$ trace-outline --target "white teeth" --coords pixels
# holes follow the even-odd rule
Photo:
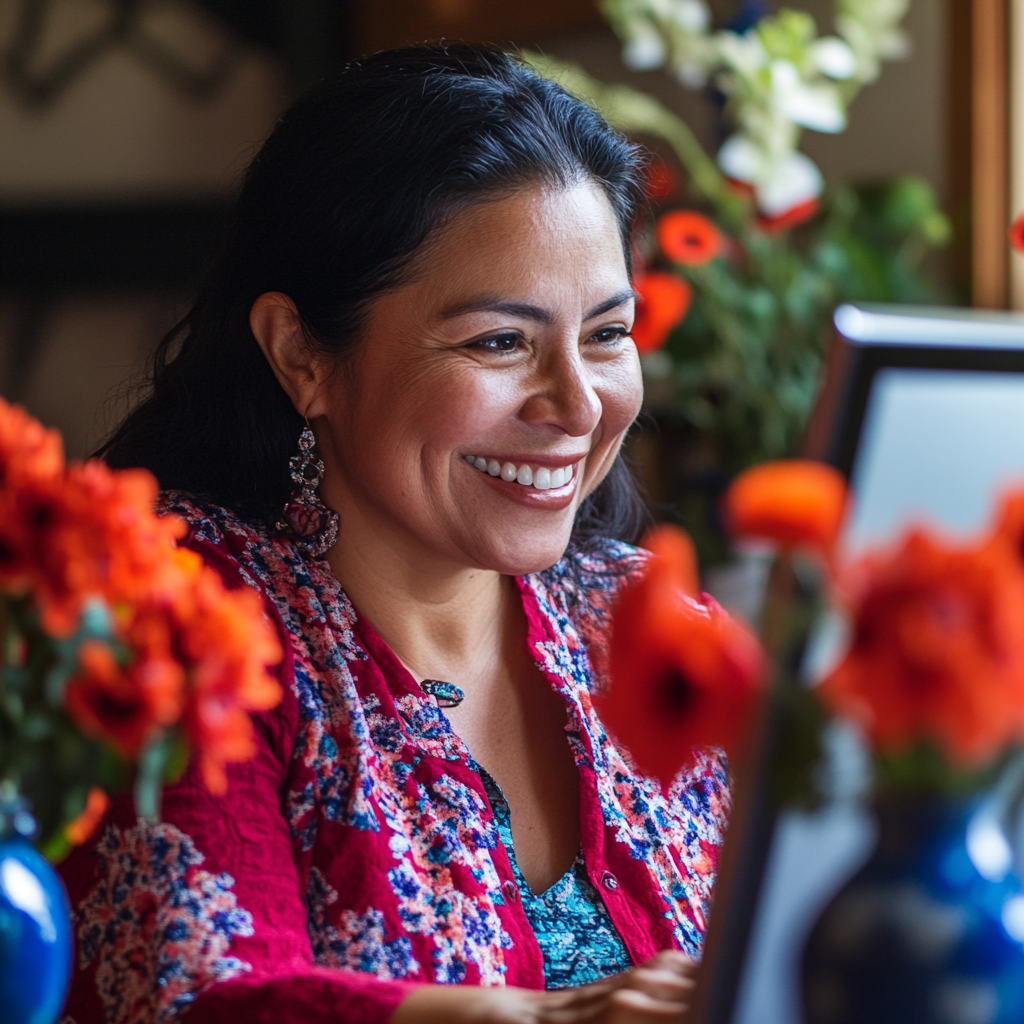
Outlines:
[[[480,456],[467,455],[463,458],[469,464],[493,477],[500,477],[507,482],[516,482],[523,486],[532,486],[539,490],[560,488],[573,480],[573,467],[569,466],[552,469],[542,466],[535,469],[526,464],[519,466],[510,462],[501,463],[495,458],[488,459]]]

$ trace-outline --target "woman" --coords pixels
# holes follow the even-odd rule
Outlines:
[[[166,790],[160,826],[137,825],[128,804],[115,809],[89,850],[78,851],[63,869],[76,908],[79,960],[68,1012],[76,1024],[230,1020],[287,1022],[678,1021],[683,1015],[701,942],[727,796],[723,766],[709,754],[665,796],[611,743],[590,702],[601,680],[608,607],[620,585],[642,567],[642,553],[612,538],[637,533],[639,505],[618,452],[642,401],[629,270],[630,233],[639,200],[638,154],[589,108],[496,50],[463,46],[378,53],[310,92],[283,117],[246,174],[229,249],[192,311],[161,350],[151,395],[125,422],[105,450],[112,465],[150,467],[167,490],[165,507],[189,520],[188,542],[232,581],[262,590],[287,647],[282,707],[257,717],[258,756],[231,771],[227,796],[213,797],[193,770]]]

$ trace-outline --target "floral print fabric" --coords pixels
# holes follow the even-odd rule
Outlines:
[[[520,870],[514,853],[510,808],[499,786],[487,772],[479,768],[494,814],[499,836],[507,851],[526,915],[535,934],[543,956],[545,988],[556,989],[584,985],[627,969],[634,964],[597,890],[587,876],[585,863],[581,851],[567,872],[543,893],[534,893]]]
[[[281,1022],[385,1022],[417,983],[545,986],[545,956],[522,902],[502,897],[517,877],[479,772],[445,716],[351,603],[324,561],[306,560],[292,543],[256,528],[223,509],[169,494],[164,506],[190,522],[189,543],[232,584],[260,589],[288,647],[282,677],[286,696],[280,708],[254,716],[260,749],[254,762],[230,767],[227,795],[211,796],[194,766],[164,794],[163,843],[138,835],[129,800],[116,804],[97,840],[74,853],[61,868],[76,910],[83,950],[67,1011],[80,1024],[170,1024],[187,1008],[187,1024],[235,1018]],[[667,791],[637,773],[597,720],[590,697],[603,681],[608,610],[622,582],[643,568],[643,553],[615,541],[571,553],[548,571],[518,579],[535,662],[566,705],[566,734],[579,771],[581,810],[580,880],[588,879],[631,962],[639,963],[669,945],[699,955],[728,800],[725,768],[719,756],[709,751]]]

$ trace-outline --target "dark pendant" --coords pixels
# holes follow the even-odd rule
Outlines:
[[[438,706],[444,708],[458,706],[464,700],[465,694],[461,688],[452,683],[440,680],[430,679],[424,679],[421,684],[423,690],[437,701]]]

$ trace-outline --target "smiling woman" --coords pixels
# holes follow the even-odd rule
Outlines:
[[[628,253],[637,204],[639,154],[585,105],[499,51],[458,45],[387,52],[357,62],[301,99],[283,118],[249,169],[223,264],[160,352],[151,392],[104,449],[110,463],[150,467],[165,487],[163,506],[189,520],[188,543],[234,583],[260,589],[287,646],[282,707],[256,717],[261,749],[252,765],[232,770],[227,796],[210,796],[192,768],[165,791],[163,824],[135,823],[129,805],[112,807],[93,846],[76,852],[62,868],[75,906],[81,954],[68,1012],[79,1023],[241,1019],[282,1022],[681,1021],[703,935],[728,795],[720,757],[707,751],[666,790],[638,772],[607,736],[590,698],[603,685],[610,605],[622,584],[643,569],[645,554],[631,546],[643,513],[619,451],[642,400]]]

